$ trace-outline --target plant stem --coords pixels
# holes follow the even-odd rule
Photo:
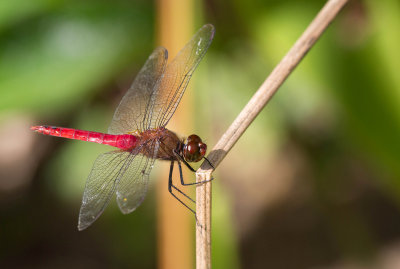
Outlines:
[[[222,136],[207,157],[216,168],[256,117],[303,58],[329,25],[348,0],[329,0],[317,15],[293,46],[271,73],[253,96],[228,129]],[[196,189],[196,209],[197,215],[196,238],[196,269],[211,269],[211,182],[199,185]],[[206,162],[204,162],[196,173],[196,182],[211,179],[213,168]]]

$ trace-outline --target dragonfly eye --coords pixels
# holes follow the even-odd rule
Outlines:
[[[199,152],[200,150],[200,154],[202,158],[203,158],[206,153],[207,147],[207,145],[203,143],[199,143],[200,148]]]
[[[202,141],[200,137],[194,134],[190,135],[187,139],[187,143],[193,142],[197,143],[201,143]]]
[[[201,138],[196,135],[191,135],[187,138],[187,142],[184,146],[183,151],[183,156],[187,162],[197,162],[201,160],[204,156],[206,152],[207,147],[206,144],[202,143],[202,142]]]

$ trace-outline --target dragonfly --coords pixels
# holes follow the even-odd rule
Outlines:
[[[32,130],[42,134],[103,144],[118,148],[118,149],[98,156],[87,179],[80,209],[78,224],[78,230],[84,230],[96,221],[106,208],[115,192],[117,204],[124,215],[133,212],[143,201],[147,191],[150,173],[156,159],[170,161],[170,166],[168,184],[168,191],[181,203],[195,214],[194,210],[182,201],[183,196],[191,201],[196,202],[173,184],[172,178],[175,162],[179,169],[180,183],[185,186],[199,184],[204,182],[185,183],[182,174],[182,163],[195,173],[189,162],[197,162],[204,159],[212,166],[209,160],[205,157],[207,146],[198,135],[192,134],[185,139],[166,128],[178,105],[186,89],[191,76],[208,49],[214,37],[215,29],[213,25],[206,23],[178,53],[174,59],[168,64],[168,51],[163,47],[156,48],[149,57],[121,101],[115,112],[107,133],[89,131],[45,125],[31,127]],[[178,197],[176,191],[182,196]]]

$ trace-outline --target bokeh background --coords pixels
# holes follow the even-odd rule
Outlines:
[[[213,186],[213,268],[325,268],[329,269],[400,268],[400,51],[400,2],[396,0],[354,1],[349,3],[216,170]],[[97,155],[111,149],[105,146],[37,135],[28,130],[31,125],[45,124],[99,131],[106,131],[116,106],[138,71],[157,43],[157,24],[160,1],[132,0],[101,1],[55,0],[6,0],[0,2],[0,268],[163,268],[159,258],[155,187],[151,186],[146,200],[137,211],[129,215],[122,215],[113,201],[97,222],[85,232],[78,232],[76,226],[85,180]],[[206,22],[216,26],[216,38],[191,81],[194,113],[189,115],[194,127],[180,126],[179,133],[187,135],[195,131],[212,147],[279,61],[314,17],[325,1],[233,1],[208,0],[193,2],[193,33]],[[153,172],[154,182],[161,181],[166,186],[166,176],[159,168],[166,165],[158,163]],[[175,18],[185,18],[185,11],[176,11]],[[194,227],[192,222],[193,244],[189,247],[194,258]]]

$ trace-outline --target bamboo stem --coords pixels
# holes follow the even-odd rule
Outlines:
[[[221,137],[208,156],[214,167],[217,167],[244,132],[276,92],[290,74],[315,43],[345,4],[349,1],[347,0],[329,0],[317,15],[293,46],[271,73],[253,96],[228,129]],[[198,223],[196,227],[196,269],[211,269],[211,182],[203,184],[196,187],[196,208]],[[204,162],[196,173],[196,182],[211,179],[213,168],[206,162]]]
[[[157,233],[158,269],[186,269],[192,267],[194,261],[193,250],[194,248],[192,236],[192,217],[187,213],[187,209],[182,206],[175,199],[171,198],[171,194],[167,190],[167,183],[164,178],[157,181]],[[173,59],[178,52],[186,43],[193,34],[194,0],[156,0],[157,6],[157,45],[165,46],[168,49],[169,59]],[[194,91],[188,90],[185,96],[185,102],[181,103],[173,118],[169,124],[169,128],[183,134],[182,127],[191,128],[194,103],[192,95]],[[169,167],[164,166],[164,173],[160,173],[168,176]],[[184,173],[189,172],[184,170]]]

